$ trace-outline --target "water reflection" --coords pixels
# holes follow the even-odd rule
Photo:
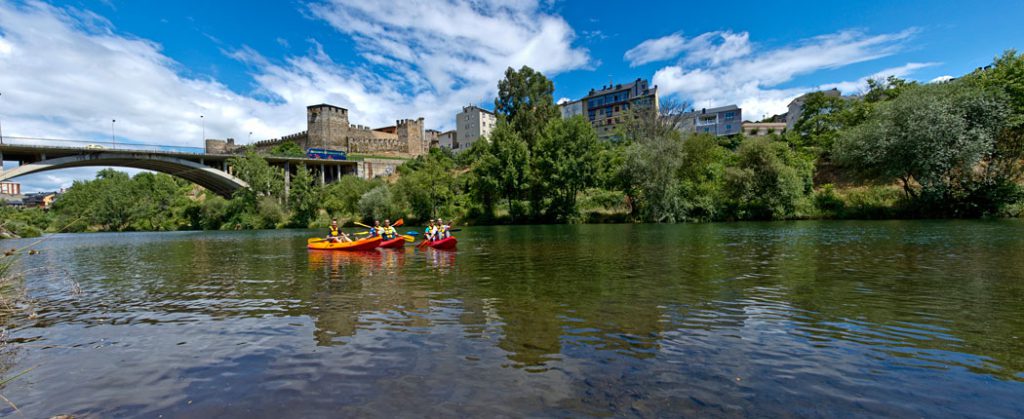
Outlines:
[[[55,405],[100,415],[194,413],[174,407],[170,393],[185,391],[200,406],[271,405],[265,413],[370,415],[424,413],[475,415],[753,415],[964,415],[1020,416],[1024,378],[1024,228],[1018,223],[902,223],[791,223],[679,226],[546,226],[467,229],[458,253],[414,248],[365,252],[307,251],[302,232],[144,234],[73,236],[50,242],[39,263],[60,265],[81,283],[83,294],[70,298],[55,271],[28,279],[28,286],[40,309],[39,318],[9,320],[17,338],[77,349],[73,354],[32,347],[19,351],[14,369],[39,364],[30,387],[13,385],[3,391],[40,416],[55,393],[71,395]],[[147,383],[148,410],[117,410],[137,402],[98,389],[126,389],[131,380]],[[99,366],[121,359],[130,365],[92,385],[85,374],[112,374]],[[409,400],[436,408],[404,409],[393,400]],[[81,362],[95,365],[74,373]]]

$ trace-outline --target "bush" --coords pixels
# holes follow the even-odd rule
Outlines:
[[[360,198],[358,204],[360,214],[365,221],[376,220],[381,220],[386,218],[390,218],[397,212],[394,207],[392,201],[392,195],[390,189],[387,185],[381,185],[369,191]]]

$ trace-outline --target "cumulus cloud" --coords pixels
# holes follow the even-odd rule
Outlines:
[[[353,38],[364,61],[340,62],[328,55],[316,40],[310,40],[308,51],[272,61],[246,45],[224,47],[227,55],[250,66],[256,89],[239,94],[213,78],[187,76],[180,64],[163,54],[160,43],[119,33],[110,22],[95,13],[37,2],[0,4],[0,84],[3,88],[0,109],[5,135],[93,140],[110,138],[110,120],[115,118],[118,140],[202,147],[202,114],[207,138],[235,137],[241,140],[271,138],[305,129],[305,105],[324,102],[350,108],[352,122],[380,127],[401,118],[425,117],[429,128],[446,128],[454,124],[454,115],[461,106],[488,100],[495,95],[497,81],[506,67],[528,65],[550,75],[587,66],[590,60],[588,50],[574,46],[575,32],[562,18],[548,13],[544,4],[526,0],[493,6],[468,0],[436,2],[397,1],[385,7],[377,3],[336,0],[301,5],[312,19],[323,20],[342,33]],[[55,187],[65,184],[65,179],[47,183]],[[41,177],[28,180],[42,185]]]
[[[806,39],[795,44],[772,49],[755,49],[746,33],[714,32],[703,34],[688,40],[676,35],[682,43],[660,42],[667,48],[657,51],[643,43],[630,51],[641,51],[625,57],[633,63],[642,63],[655,57],[659,59],[676,59],[675,63],[661,68],[655,72],[653,79],[663,95],[674,95],[689,101],[696,107],[708,107],[735,103],[742,107],[749,119],[784,112],[789,101],[802,93],[821,88],[837,87],[848,93],[854,93],[868,77],[883,77],[890,74],[902,76],[935,63],[910,63],[856,80],[820,86],[780,87],[800,76],[882,58],[896,54],[916,32],[915,28],[895,33],[873,35],[851,30]]]

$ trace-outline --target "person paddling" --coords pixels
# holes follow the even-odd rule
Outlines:
[[[346,233],[342,232],[339,227],[336,219],[334,219],[329,227],[329,231],[327,239],[333,242],[351,242],[351,240]]]
[[[392,227],[390,221],[391,220],[387,219],[384,221],[384,225],[381,230],[381,235],[384,240],[389,240],[393,239],[397,237],[397,233],[393,226]]]
[[[374,226],[369,229],[369,237],[375,237],[381,235],[382,228],[379,220],[375,220],[374,222]]]
[[[446,238],[450,237],[450,226],[444,222],[440,219],[438,219],[438,223],[437,232],[435,235],[437,239]]]
[[[432,241],[433,239],[435,220],[431,219],[426,227],[425,226],[424,233],[424,240],[427,241]]]

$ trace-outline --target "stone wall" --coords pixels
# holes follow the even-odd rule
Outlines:
[[[349,123],[347,109],[325,104],[307,106],[307,130],[302,132],[275,139],[259,141],[251,144],[256,150],[265,152],[282,143],[292,141],[304,149],[313,148],[324,148],[355,153],[401,154],[415,156],[427,153],[432,140],[424,137],[424,118],[398,120],[394,126],[372,129],[368,127]],[[206,140],[206,153],[225,154],[240,153],[243,146],[234,144],[233,138],[226,141],[220,140]]]

